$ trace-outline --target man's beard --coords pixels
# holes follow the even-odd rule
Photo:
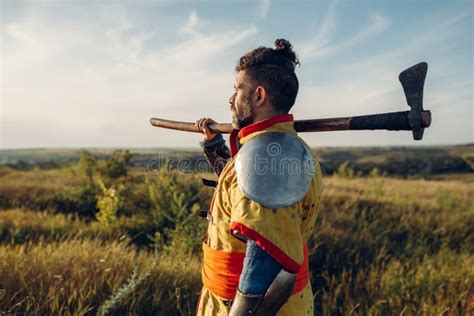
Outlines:
[[[240,107],[240,111],[232,110],[232,123],[233,127],[237,129],[241,129],[253,123],[254,112],[249,100],[245,100]]]

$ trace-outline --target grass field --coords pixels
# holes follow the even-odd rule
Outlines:
[[[19,171],[4,168],[0,174],[0,314],[53,315],[133,314],[138,315],[193,315],[200,288],[200,242],[207,222],[193,215],[198,210],[207,208],[213,191],[199,184],[199,175],[173,172],[152,174],[136,169],[112,180],[94,170],[90,180],[77,165],[69,165],[59,169]],[[474,188],[471,173],[463,177],[447,176],[434,180],[393,178],[374,175],[365,177],[342,174],[324,178],[323,203],[310,245],[310,270],[317,315],[470,315],[474,312]]]

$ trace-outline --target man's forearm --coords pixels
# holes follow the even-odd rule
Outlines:
[[[217,134],[211,141],[206,141],[200,142],[200,146],[201,146],[213,169],[215,173],[219,176],[222,171],[227,163],[227,162],[231,156],[230,149],[226,146],[224,138],[221,134]]]
[[[296,279],[296,275],[285,271],[279,263],[252,240],[248,240],[247,245],[246,256],[244,260],[243,270],[240,278],[238,290],[232,305],[229,315],[232,316],[253,314],[251,315],[275,315],[280,308],[288,299],[291,295]]]

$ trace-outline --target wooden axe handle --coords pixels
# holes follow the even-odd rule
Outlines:
[[[330,131],[353,130],[412,130],[409,123],[408,116],[409,111],[404,111],[400,112],[395,112],[379,114],[348,117],[303,120],[298,120],[294,121],[294,125],[297,132],[317,132]],[[194,123],[168,120],[153,117],[150,121],[153,126],[183,131],[202,133],[202,131],[196,127]],[[209,126],[214,132],[225,134],[231,132],[233,128],[230,123],[221,123],[217,124],[213,124]],[[431,115],[430,111],[421,111],[421,127],[429,127],[431,123]]]

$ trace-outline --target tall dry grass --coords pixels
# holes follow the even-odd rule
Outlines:
[[[19,245],[0,245],[0,311],[4,313],[24,313],[30,315],[95,315],[99,308],[125,285],[135,269],[139,275],[149,268],[149,274],[141,283],[135,284],[127,296],[109,303],[109,313],[118,314],[153,315],[175,315],[179,313],[187,315],[191,314],[200,289],[199,260],[195,258],[154,257],[153,253],[137,250],[119,242],[107,242],[86,239],[47,243],[42,242]]]
[[[325,186],[323,204],[312,241],[312,255],[310,259],[313,289],[316,293],[316,311],[322,314],[384,314],[397,315],[401,313],[436,315],[443,313],[447,315],[462,315],[474,312],[474,202],[474,188],[468,184],[456,181],[403,180],[386,178],[364,178],[344,179],[335,177],[325,179]]]
[[[351,179],[333,177],[324,179],[323,203],[311,242],[311,280],[315,295],[315,311],[319,315],[467,315],[474,313],[474,188],[469,182],[452,180],[439,181],[380,178],[355,178]],[[111,306],[110,311],[117,314],[164,315],[189,315],[193,313],[200,286],[200,258],[169,253],[159,255],[155,265],[155,254],[148,249],[132,246],[129,239],[123,239],[123,233],[72,216],[14,209],[0,211],[0,312],[12,312],[42,315],[51,314],[96,314],[100,306]],[[181,225],[168,235],[177,239],[168,245],[195,245]],[[130,194],[128,204],[146,205],[143,194]],[[151,224],[145,220],[134,222],[134,232],[138,232]],[[208,196],[208,188],[202,188],[202,192],[193,191],[192,195]],[[124,223],[134,218],[120,217],[119,222]],[[175,196],[174,192],[168,192],[159,198]],[[156,195],[161,190],[167,190],[166,186],[157,186]],[[160,210],[166,207],[166,201],[160,201]],[[181,191],[187,187],[180,184],[175,190]],[[182,200],[176,196],[175,202]]]
[[[10,209],[0,212],[0,239],[2,243],[9,244],[21,244],[29,242],[47,242],[68,240],[75,239],[91,239],[106,240],[123,239],[123,235],[118,231],[106,228],[96,222],[88,222],[74,215],[57,214],[53,214],[41,211],[31,211],[19,209]]]

